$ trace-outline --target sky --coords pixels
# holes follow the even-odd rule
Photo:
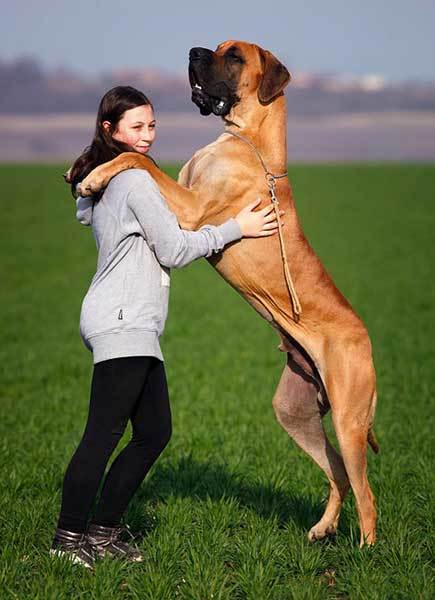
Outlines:
[[[389,80],[435,80],[435,0],[275,0],[255,1],[223,0],[210,2],[141,0],[37,0],[16,0],[3,3],[0,24],[0,60],[8,61],[24,55],[37,57],[48,68],[66,66],[83,75],[89,75],[117,68],[151,68],[179,74],[186,74],[188,51],[192,46],[214,48],[225,39],[240,39],[255,43],[271,51],[293,72],[340,73],[348,75],[378,74]]]

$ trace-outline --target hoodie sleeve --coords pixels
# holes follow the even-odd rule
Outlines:
[[[197,231],[189,231],[181,229],[175,215],[169,208],[156,183],[146,171],[139,171],[127,196],[127,204],[131,211],[132,216],[139,222],[145,238],[161,264],[167,267],[181,267],[186,265],[200,257],[208,257],[222,250],[226,244],[240,239],[242,235],[238,222],[232,218],[219,226],[205,225]]]
[[[87,226],[91,225],[92,221],[92,216],[93,212],[94,204],[92,197],[82,197],[80,196],[76,198],[76,217],[78,221],[82,224]]]

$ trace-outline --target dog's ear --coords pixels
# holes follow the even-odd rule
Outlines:
[[[260,56],[263,68],[263,72],[258,89],[258,98],[262,104],[266,104],[271,101],[274,97],[281,93],[285,86],[289,83],[291,76],[287,69],[273,54],[266,50],[259,48]]]

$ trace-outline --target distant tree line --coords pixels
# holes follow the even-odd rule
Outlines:
[[[190,100],[190,90],[186,71],[186,77],[157,73],[146,68],[102,73],[93,77],[81,75],[63,68],[52,70],[44,69],[38,60],[32,57],[23,57],[11,62],[0,61],[0,114],[95,113],[101,97],[108,89],[116,85],[128,84],[139,88],[149,95],[158,111],[167,112],[191,112],[195,110]],[[314,115],[397,110],[418,111],[435,111],[435,83],[409,82],[382,86],[374,91],[356,87],[352,88],[328,86],[328,76],[312,77],[312,83],[303,87],[290,84],[287,95],[289,115]]]

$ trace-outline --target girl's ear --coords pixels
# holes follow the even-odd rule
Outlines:
[[[103,121],[102,124],[105,130],[108,132],[110,131],[111,124],[110,122],[106,120],[107,121]]]

